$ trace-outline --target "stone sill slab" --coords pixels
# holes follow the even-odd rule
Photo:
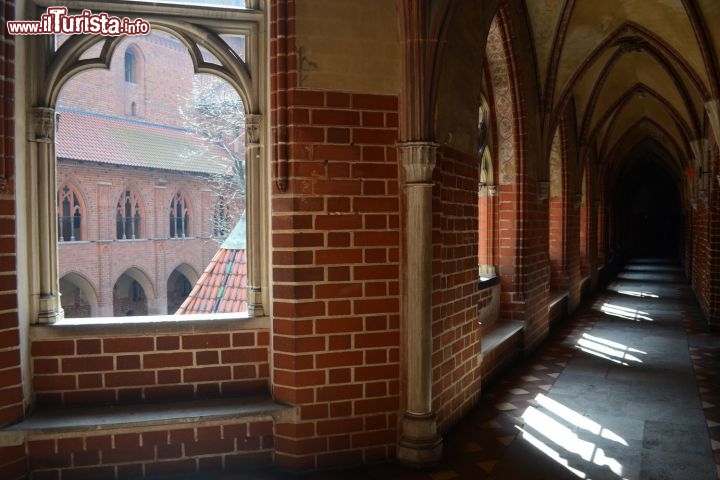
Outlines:
[[[507,341],[524,329],[524,322],[515,320],[517,321],[503,321],[495,323],[487,332],[483,332],[481,353],[487,354]]]
[[[205,425],[220,423],[265,420],[280,422],[291,421],[297,414],[295,407],[273,401],[269,396],[256,396],[252,397],[226,398],[205,400],[84,408],[67,408],[55,410],[43,410],[35,412],[22,422],[0,429],[0,447],[23,444],[27,437],[38,438],[48,437],[53,438],[113,430],[113,434],[120,430],[148,430],[162,426],[201,423]]]

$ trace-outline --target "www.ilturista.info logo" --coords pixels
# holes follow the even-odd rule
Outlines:
[[[85,9],[79,15],[68,15],[66,7],[48,7],[46,13],[42,15],[40,21],[7,21],[8,33],[12,35],[72,34],[97,34],[107,36],[130,35],[144,35],[150,33],[150,24],[139,18],[135,19],[121,18],[104,13],[94,14],[89,10]]]

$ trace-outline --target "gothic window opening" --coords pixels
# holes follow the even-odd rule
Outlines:
[[[116,210],[116,238],[124,240],[127,239],[135,239],[140,238],[141,233],[140,226],[140,221],[141,217],[139,204],[140,204],[139,198],[135,193],[130,190],[125,190],[118,202]]]
[[[230,231],[228,209],[224,198],[220,197],[215,205],[212,222],[213,222],[213,236],[217,238],[223,238],[227,236]]]
[[[481,280],[488,280],[496,275],[494,260],[495,212],[495,198],[497,193],[489,139],[489,108],[487,102],[484,98],[479,109],[478,124],[478,154],[480,158],[480,163],[478,185],[478,258],[479,276]]]
[[[135,84],[139,83],[138,81],[139,77],[138,70],[138,57],[137,53],[130,49],[126,49],[124,60],[125,66],[125,73],[124,77],[126,82]]]
[[[262,130],[265,89],[263,42],[251,41],[240,46],[255,61],[247,64],[223,38],[255,40],[263,22],[260,10],[253,4],[235,11],[227,10],[225,19],[211,18],[204,9],[183,9],[182,22],[159,26],[147,35],[85,38],[69,35],[56,38],[58,44],[43,54],[43,66],[54,73],[46,78],[52,97],[46,110],[37,110],[39,118],[56,118],[55,113],[63,113],[63,129],[56,129],[55,151],[39,152],[46,160],[36,160],[42,174],[56,174],[46,210],[52,211],[52,192],[56,192],[56,225],[52,225],[50,239],[35,239],[34,245],[53,244],[36,269],[50,280],[42,292],[53,290],[47,322],[62,318],[56,280],[74,271],[88,279],[94,290],[108,292],[115,272],[136,268],[137,261],[149,273],[134,287],[123,280],[120,299],[140,304],[145,298],[151,315],[172,314],[165,287],[155,290],[152,285],[164,285],[165,265],[178,262],[199,273],[205,270],[236,223],[235,213],[248,210],[257,226],[263,204],[247,207],[246,187],[252,184],[258,198],[263,197],[266,173],[259,135],[246,136],[246,115],[256,132]],[[264,315],[263,263],[242,263],[244,281],[255,288],[253,303],[235,301],[222,290],[217,292],[234,307],[233,313]],[[146,310],[138,305],[113,306],[111,296],[102,295],[92,315],[102,316],[140,314]],[[174,290],[181,302],[197,279],[183,271],[186,280],[179,279]],[[244,241],[233,243],[233,254],[249,255],[246,229],[237,229]],[[63,205],[63,188],[65,178],[75,178],[77,202],[69,192]],[[112,5],[112,14],[124,14],[124,1]],[[161,17],[168,6],[154,5],[148,8]],[[217,225],[212,222],[218,197],[225,199],[217,211]],[[101,219],[89,230],[85,216]],[[62,243],[81,239],[83,244],[59,247]],[[223,238],[206,249],[212,234]],[[255,248],[261,257],[264,246],[255,239]],[[246,170],[246,155],[256,167]],[[254,172],[246,182],[246,171]],[[94,242],[103,242],[100,249]]]
[[[57,201],[57,216],[58,220],[57,229],[59,242],[66,242],[82,240],[82,234],[81,232],[83,215],[77,193],[65,184],[58,192]]]
[[[184,195],[179,191],[173,198],[170,207],[169,230],[169,234],[170,238],[184,238],[189,235],[189,222],[190,220],[188,204]]]

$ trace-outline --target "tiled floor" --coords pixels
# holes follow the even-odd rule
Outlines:
[[[720,451],[720,335],[708,333],[691,290],[680,269],[667,261],[637,260],[629,263],[613,282],[588,305],[552,333],[550,340],[531,358],[516,367],[486,391],[480,403],[458,427],[444,437],[445,458],[440,466],[428,472],[406,471],[393,464],[342,472],[326,472],[300,477],[318,479],[397,479],[552,480],[573,479],[712,480],[719,477]],[[264,472],[254,478],[271,480],[287,478],[280,473]]]

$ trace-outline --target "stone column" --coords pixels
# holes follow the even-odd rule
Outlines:
[[[421,467],[434,464],[442,458],[442,438],[438,435],[436,416],[432,409],[432,362],[431,303],[432,291],[432,240],[431,236],[432,218],[432,174],[435,164],[437,144],[429,142],[409,142],[398,144],[399,152],[406,179],[404,187],[406,218],[404,244],[406,266],[403,291],[405,319],[404,349],[407,372],[407,404],[402,421],[402,429],[397,452],[397,456],[400,461],[411,466]]]
[[[262,235],[262,225],[263,219],[261,173],[262,164],[261,145],[262,115],[256,114],[246,115],[246,218],[247,232],[248,294],[247,303],[249,316],[265,316],[262,291],[262,261],[264,254]]]
[[[39,281],[39,288],[38,323],[52,323],[64,317],[59,298],[56,213],[55,144],[56,122],[54,109],[46,107],[33,107],[29,113],[29,122],[28,139],[31,143],[29,151],[32,160],[37,166],[37,210],[35,220],[39,241],[38,249]]]

